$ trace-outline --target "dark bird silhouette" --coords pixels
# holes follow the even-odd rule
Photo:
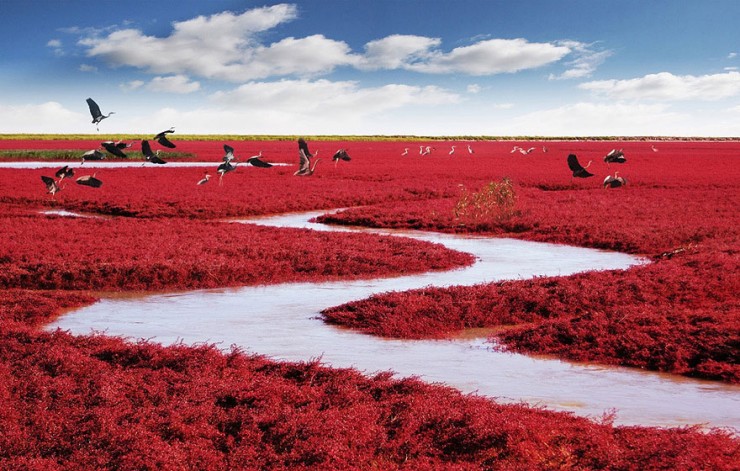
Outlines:
[[[621,148],[620,150],[612,149],[604,158],[604,162],[608,163],[606,164],[612,163],[626,163],[626,158],[623,153]]]
[[[96,125],[96,129],[99,130],[99,126],[98,125],[102,120],[107,118],[116,112],[109,112],[108,115],[103,115],[97,103],[91,98],[87,98],[86,101],[88,105],[92,118],[93,118],[92,123]]]
[[[82,163],[83,165],[86,160],[102,160],[105,158],[105,154],[98,149],[100,148],[97,149],[89,150],[82,155],[82,160],[81,165]]]
[[[302,138],[299,138],[298,141],[299,151],[303,151],[303,152],[309,159],[314,156],[309,151],[307,142]]]
[[[261,159],[262,155],[262,151],[260,151],[257,155],[251,156],[248,160],[247,158],[247,163],[253,166],[263,168],[269,168],[273,166],[273,165],[269,163],[262,160]]]
[[[157,134],[154,138],[159,144],[165,147],[171,148],[175,148],[177,146],[166,138],[166,134],[170,133],[174,133],[174,126],[168,130],[163,131]]]
[[[351,158],[347,152],[346,149],[340,149],[333,155],[332,159],[335,163],[335,167],[340,160],[346,161],[350,161],[352,159]]]
[[[619,177],[618,174],[620,172],[616,171],[613,177],[611,175],[607,175],[603,182],[603,186],[606,190],[606,188],[617,188],[626,185],[627,181],[623,177]]]
[[[48,193],[54,196],[57,192],[61,191],[61,187],[58,184],[53,178],[46,176],[41,176],[41,178],[46,187]]]
[[[593,161],[589,161],[585,167],[581,166],[575,154],[569,154],[567,158],[568,165],[572,173],[572,177],[581,178],[586,178],[595,175],[585,170],[590,166]]]
[[[80,185],[89,186],[89,187],[98,188],[102,186],[102,181],[96,178],[94,173],[93,175],[87,175],[77,178],[76,183]]]
[[[209,173],[207,172],[205,172],[204,177],[196,183],[198,184],[196,185],[202,185],[208,183],[211,177]]]
[[[167,162],[163,160],[159,157],[159,150],[156,151],[156,154],[153,152],[148,141],[149,140],[142,140],[141,145],[142,153],[146,160],[147,161],[156,164],[166,164]],[[145,161],[141,166],[145,165]]]
[[[101,143],[102,147],[106,149],[106,151],[115,156],[123,158],[129,158],[121,149],[120,145],[120,141],[116,143],[112,141],[105,141]],[[124,148],[126,146],[124,143]]]
[[[68,167],[70,166],[65,166],[56,171],[55,176],[59,179],[60,183],[64,178],[70,178],[74,176],[74,170],[70,168]]]

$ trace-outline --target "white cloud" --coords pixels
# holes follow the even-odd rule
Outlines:
[[[172,32],[166,37],[149,36],[134,28],[90,32],[78,43],[86,48],[86,56],[103,59],[113,66],[137,67],[153,74],[174,75],[189,75],[238,82],[281,76],[311,77],[332,72],[336,67],[349,66],[365,70],[401,69],[434,74],[459,73],[479,76],[514,72],[543,66],[558,61],[574,51],[580,55],[572,64],[580,77],[588,73],[607,55],[594,53],[583,44],[572,41],[565,43],[532,43],[524,39],[484,39],[467,46],[455,48],[447,52],[440,49],[441,39],[421,36],[396,34],[368,42],[363,54],[353,52],[346,42],[332,39],[319,34],[302,38],[288,37],[269,44],[261,44],[259,34],[297,17],[296,5],[281,4],[252,9],[240,14],[225,12],[172,23]]]
[[[141,80],[134,80],[121,84],[120,87],[123,91],[131,91],[139,89],[144,86],[146,82],[145,82]]]
[[[196,81],[192,81],[187,77],[183,75],[177,75],[164,77],[158,76],[153,78],[146,87],[150,91],[182,94],[186,94],[194,92],[200,89],[200,83]]]
[[[431,38],[420,36],[395,34],[381,39],[368,42],[365,46],[365,54],[358,63],[358,67],[365,69],[395,69],[408,67],[408,65],[426,59],[430,56],[432,48],[437,47],[441,44],[441,40],[437,38]]]
[[[468,93],[475,94],[479,93],[482,89],[480,85],[476,84],[469,84],[466,89]]]
[[[39,104],[9,105],[0,104],[0,133],[66,133],[78,131],[78,123],[89,123],[90,119],[89,114],[85,115],[81,113],[70,111],[57,102],[51,101]]]
[[[87,64],[81,64],[78,69],[82,72],[97,72],[98,68],[95,66]]]
[[[619,80],[605,80],[588,82],[579,85],[579,87],[597,94],[617,99],[648,99],[669,101],[690,100],[717,100],[740,94],[740,72],[731,71],[726,73],[710,75],[696,76],[689,75],[679,76],[667,72],[663,72],[633,79]]]
[[[64,55],[64,51],[63,49],[61,40],[57,39],[52,39],[47,42],[46,46],[52,49],[52,50],[56,56],[62,56]]]
[[[482,41],[471,45],[453,49],[448,53],[436,51],[430,52],[427,59],[423,61],[408,63],[404,65],[405,69],[421,72],[432,73],[463,73],[471,75],[490,75],[502,73],[513,73],[521,70],[540,67],[560,60],[570,52],[570,48],[547,43],[531,43],[524,39],[494,39]]]
[[[728,59],[732,59],[736,58],[738,54],[735,52],[730,52],[727,57]]]
[[[514,104],[512,103],[497,103],[493,104],[493,106],[494,109],[512,109],[514,106]]]
[[[612,51],[607,50],[601,51],[596,51],[592,49],[593,44],[587,44],[575,41],[561,41],[557,44],[570,48],[575,58],[566,64],[571,67],[559,75],[551,74],[548,78],[552,80],[571,79],[575,79],[589,77],[596,69],[600,65],[609,57],[612,55]]]

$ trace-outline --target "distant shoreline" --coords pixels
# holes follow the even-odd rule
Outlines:
[[[647,141],[664,142],[668,141],[685,142],[699,141],[714,142],[735,142],[740,141],[740,136],[731,137],[673,136],[488,136],[460,135],[438,136],[394,135],[277,135],[202,134],[177,134],[178,140],[206,141],[219,141],[223,140],[240,141],[291,141],[301,137],[317,141],[553,141]],[[118,139],[128,140],[152,138],[146,134],[129,134],[101,133],[91,134],[32,134],[14,133],[0,134],[0,140],[88,140],[109,139],[112,134]]]

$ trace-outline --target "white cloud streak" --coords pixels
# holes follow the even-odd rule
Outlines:
[[[632,100],[648,99],[662,101],[704,100],[711,101],[740,95],[740,72],[730,71],[726,73],[699,76],[687,75],[680,76],[665,72],[651,74],[637,78],[621,80],[608,80],[594,81],[580,84],[579,88],[590,91],[598,95],[603,95],[613,99]]]
[[[78,42],[86,49],[87,56],[103,59],[113,66],[127,66],[139,68],[153,74],[186,75],[237,82],[289,76],[309,78],[331,73],[335,68],[344,66],[367,70],[390,70],[397,69],[433,74],[447,74],[458,73],[476,76],[510,73],[544,66],[558,61],[575,51],[580,56],[574,62],[574,74],[582,76],[591,72],[608,54],[594,54],[583,44],[573,41],[558,43],[533,43],[523,39],[484,39],[470,45],[442,51],[440,38],[398,34],[367,42],[363,53],[354,53],[347,43],[317,34],[302,38],[288,37],[270,44],[261,44],[259,34],[298,17],[295,5],[281,4],[246,11],[240,14],[225,12],[171,24],[173,31],[166,37],[150,36],[132,28],[88,35]]]

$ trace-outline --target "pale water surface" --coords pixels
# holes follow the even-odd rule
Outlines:
[[[468,285],[499,280],[570,274],[588,270],[623,269],[646,261],[630,255],[551,244],[411,231],[365,230],[364,231],[429,241],[474,254],[478,261],[469,268],[392,278],[344,282],[298,283],[156,295],[134,298],[109,298],[65,316],[49,327],[67,329],[79,335],[101,330],[111,335],[148,339],[163,343],[215,343],[226,349],[235,344],[247,351],[282,360],[300,361],[320,358],[324,364],[336,367],[353,367],[369,373],[391,370],[402,376],[417,376],[426,381],[444,383],[464,391],[492,397],[501,402],[521,402],[593,417],[616,410],[616,424],[664,426],[695,424],[740,428],[740,387],[627,369],[578,364],[495,351],[485,339],[419,341],[382,339],[326,325],[316,317],[322,309],[383,292],[433,286]],[[321,212],[315,212],[239,221],[279,227],[300,227],[318,230],[364,230],[333,227],[307,222]]]

